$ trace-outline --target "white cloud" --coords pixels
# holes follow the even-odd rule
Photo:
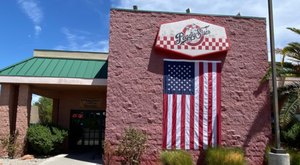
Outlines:
[[[132,8],[133,5],[138,5],[139,10],[169,11],[176,12],[185,12],[186,8],[191,8],[193,13],[213,14],[230,15],[236,15],[239,11],[242,16],[249,16],[268,17],[268,0],[226,0],[228,1],[220,0],[203,0],[199,1],[191,0],[177,0],[176,2],[172,0],[112,0],[113,4],[113,7],[124,8]],[[293,27],[300,28],[300,12],[298,12],[298,8],[300,5],[300,0],[289,0],[287,1],[273,1],[273,6],[275,29],[275,39],[276,47],[283,47],[289,42],[293,41],[297,41],[297,36],[285,28],[287,27]]]
[[[38,1],[36,0],[18,0],[18,3],[21,8],[24,12],[29,18],[33,23],[34,25],[35,35],[38,36],[42,30],[41,25],[40,25],[43,19],[43,11],[42,11],[40,6],[38,5]]]
[[[42,30],[41,26],[37,25],[34,26],[35,31],[35,35],[38,36]]]
[[[89,33],[90,32],[75,30],[71,30],[67,28],[62,28],[62,32],[65,36],[67,41],[67,44],[57,46],[53,49],[61,50],[65,50],[82,51],[101,52],[108,52],[108,40],[102,40],[92,39],[93,34]]]

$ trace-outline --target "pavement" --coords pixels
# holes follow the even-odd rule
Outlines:
[[[103,162],[101,156],[93,152],[89,152],[91,153],[79,153],[61,154],[47,159],[38,165],[103,165]]]

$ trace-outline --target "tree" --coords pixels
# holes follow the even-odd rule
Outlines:
[[[52,113],[53,103],[52,99],[45,97],[40,97],[38,101],[33,104],[38,107],[39,116],[41,124],[50,124],[52,121]]]
[[[283,62],[285,58],[285,56],[286,56],[290,57],[292,61],[297,62],[299,63],[297,64],[299,67],[300,57],[300,43],[298,42],[292,42],[287,45],[287,46],[282,49],[281,53],[283,56]],[[288,29],[300,35],[300,29],[292,28],[286,28]]]
[[[300,148],[300,143],[297,141],[300,136],[300,125],[296,118],[295,119],[295,114],[298,110],[300,106],[300,83],[298,82],[291,83],[293,84],[283,86],[278,88],[279,99],[282,104],[280,108],[280,120],[281,134],[283,142],[284,142],[291,147]],[[281,78],[292,77],[300,77],[300,42],[291,42],[286,46],[282,49],[277,49],[276,52],[283,55],[281,64],[277,65],[277,77]],[[292,31],[299,35],[300,35],[300,29],[292,28],[286,28]],[[284,58],[289,57],[290,62],[286,62]],[[270,70],[268,73],[270,76]],[[264,77],[268,77],[268,74]]]
[[[279,70],[282,71],[279,73],[285,73],[276,76],[281,77],[299,77],[300,73],[300,43],[298,42],[291,42],[286,46],[282,49],[278,49],[277,52],[283,55],[281,65]],[[299,94],[300,84],[295,82],[296,83],[279,88],[279,93],[281,97],[281,99],[284,99],[284,103],[282,109],[281,114],[284,115],[282,122],[281,123],[285,125],[290,121],[291,121],[294,115],[299,107]],[[300,35],[300,29],[294,28],[290,28],[290,27],[286,29],[288,29],[297,34]],[[289,63],[285,62],[285,57],[289,57],[289,61],[293,63]]]
[[[275,50],[276,54],[281,54],[283,57],[281,63],[277,63],[276,67],[277,77],[299,77],[300,75],[300,43],[298,42],[290,42],[292,43],[288,43],[288,45],[282,49],[277,49]],[[271,75],[272,72],[271,67],[267,72],[265,76],[263,77],[262,81],[265,81],[269,79]],[[287,27],[289,28],[286,28],[300,35],[300,29]],[[289,62],[287,62],[285,61],[286,57],[289,57]]]

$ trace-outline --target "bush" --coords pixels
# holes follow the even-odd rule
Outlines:
[[[300,165],[300,152],[294,151],[289,151],[290,159],[290,165]]]
[[[209,148],[206,152],[205,161],[207,165],[245,165],[246,163],[243,152],[239,149],[231,148],[223,148],[217,147],[219,148]]]
[[[264,165],[268,165],[269,155],[270,150],[271,152],[271,148],[268,144],[265,149],[265,151],[264,155],[265,153],[264,158]]]
[[[145,150],[146,149],[146,145],[147,137],[142,131],[131,128],[125,130],[125,134],[122,138],[117,150],[117,155],[123,158],[122,164],[129,165],[131,165],[140,164],[140,160],[141,156]]]
[[[192,165],[193,163],[192,157],[188,152],[180,150],[175,150],[173,151],[165,151],[161,153],[160,158],[161,161],[163,165]]]
[[[38,124],[36,124],[30,126],[27,132],[27,140],[29,144],[30,149],[37,154],[43,154],[41,155],[48,154],[52,154],[59,151],[60,144],[62,144],[65,138],[68,134],[67,130],[60,129],[56,127],[52,126],[46,126]]]
[[[300,146],[300,140],[299,142],[300,136],[300,123],[296,122],[298,123],[294,123],[290,128],[283,129],[282,132],[282,141],[290,147],[298,148],[299,150]]]

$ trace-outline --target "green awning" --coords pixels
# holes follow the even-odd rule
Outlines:
[[[43,77],[64,78],[72,78],[95,79],[107,79],[107,60],[102,60],[80,59],[56,58],[33,57],[29,59],[8,67],[0,70],[0,76],[7,76],[30,77]]]

